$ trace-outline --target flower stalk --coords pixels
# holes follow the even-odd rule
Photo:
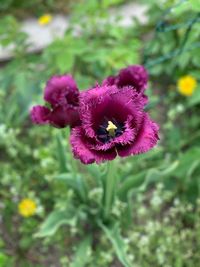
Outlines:
[[[114,163],[115,162],[111,161],[107,163],[107,174],[105,178],[104,187],[104,193],[103,202],[104,212],[103,216],[105,220],[107,220],[109,219],[112,208],[115,202],[115,197],[117,182],[116,167],[115,169]]]

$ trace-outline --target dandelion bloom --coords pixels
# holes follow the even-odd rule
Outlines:
[[[18,206],[19,214],[23,216],[24,217],[29,217],[35,214],[36,213],[36,209],[37,207],[35,201],[32,200],[28,198],[26,198],[24,199],[20,202]]]
[[[40,18],[39,16],[38,23],[43,26],[44,25],[45,25],[49,24],[52,20],[52,16],[49,14],[46,14],[42,15]]]
[[[75,158],[79,159],[83,164],[100,163],[107,160],[113,160],[118,155],[124,157],[146,152],[155,146],[158,140],[158,125],[150,119],[148,114],[143,110],[146,103],[141,93],[132,86],[123,86],[119,91],[119,87],[115,84],[113,85],[104,85],[102,86],[98,86],[81,93],[80,98],[80,113],[81,125],[72,129],[70,141]]]
[[[30,112],[31,116],[33,122],[37,124],[49,124],[53,126],[58,128],[62,128],[68,125],[72,127],[78,124],[79,120],[79,114],[78,110],[79,102],[79,92],[76,84],[71,75],[64,75],[60,76],[54,76],[47,82],[46,87],[44,93],[44,100],[51,106],[49,107],[38,105],[33,107]]]
[[[115,76],[110,76],[103,81],[103,85],[115,85],[120,88],[124,87],[125,86],[131,86],[139,93],[144,93],[144,92],[147,87],[148,77],[148,73],[144,67],[145,66],[139,65],[131,65],[126,68],[121,69],[117,75]]]
[[[195,78],[189,75],[188,75],[181,77],[178,81],[178,89],[181,94],[185,96],[191,96],[194,92],[196,88],[197,84],[197,82]]]

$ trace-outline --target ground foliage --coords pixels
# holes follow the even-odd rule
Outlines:
[[[0,167],[1,171],[0,188],[0,266],[41,267],[47,266],[78,267],[126,266],[143,267],[153,266],[158,267],[195,267],[199,265],[200,231],[199,219],[200,213],[199,179],[200,175],[200,147],[199,117],[200,91],[199,82],[200,50],[198,41],[200,32],[199,23],[199,1],[177,1],[167,0],[162,3],[152,0],[147,2],[149,21],[144,26],[137,22],[126,29],[118,24],[119,20],[110,22],[107,10],[110,1],[88,1],[83,5],[74,5],[71,25],[62,39],[57,39],[39,54],[25,54],[28,45],[26,35],[20,32],[20,23],[12,16],[2,16],[0,23],[0,44],[6,47],[14,42],[16,46],[13,49],[14,59],[2,66],[0,74],[0,140],[1,158]],[[139,63],[145,64],[150,74],[149,92],[150,102],[147,108],[155,120],[159,121],[161,129],[159,145],[149,153],[123,160],[116,159],[109,174],[117,175],[119,184],[115,192],[115,201],[111,209],[109,218],[104,219],[103,190],[106,181],[107,165],[82,166],[72,158],[68,142],[69,130],[59,130],[48,127],[37,127],[31,124],[28,113],[31,106],[40,101],[45,82],[51,75],[68,72],[72,73],[78,82],[79,88],[84,89],[107,76],[112,74],[122,67]],[[178,94],[177,81],[184,75],[190,75],[197,80],[197,87],[193,95],[189,97]],[[19,213],[18,205],[23,198],[31,198],[37,205],[36,215],[24,219]]]

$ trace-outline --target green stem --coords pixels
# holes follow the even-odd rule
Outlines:
[[[65,148],[63,144],[63,132],[61,131],[59,132],[58,133],[56,137],[57,145],[57,157],[59,162],[60,168],[60,172],[63,173],[67,173],[68,171],[67,165],[66,162],[66,155]]]
[[[104,189],[104,200],[103,198],[104,204],[103,202],[104,210],[104,219],[106,220],[108,219],[113,205],[115,200],[116,185],[117,181],[116,172],[116,168],[114,168],[114,165],[112,161],[110,162],[108,162],[108,169],[107,174],[105,178]]]

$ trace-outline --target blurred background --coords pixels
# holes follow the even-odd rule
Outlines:
[[[123,266],[144,267],[198,267],[200,260],[200,86],[200,4],[199,0],[148,0],[133,1],[117,0],[28,0],[0,0],[0,267],[119,267]],[[151,99],[147,108],[153,119],[160,123],[160,141],[158,146],[146,154],[121,160],[117,159],[119,166],[120,186],[117,200],[112,212],[123,237],[123,243],[116,232],[100,231],[95,223],[99,217],[100,203],[102,192],[97,178],[105,168],[94,165],[83,167],[73,161],[68,143],[69,130],[35,126],[30,122],[29,111],[32,105],[43,103],[42,95],[46,80],[55,74],[71,73],[77,81],[80,91],[86,89],[97,82],[101,82],[106,76],[115,74],[119,69],[134,64],[143,64],[148,70],[150,78],[147,93]],[[93,242],[87,237],[93,234]],[[70,178],[75,174],[75,179]]]

